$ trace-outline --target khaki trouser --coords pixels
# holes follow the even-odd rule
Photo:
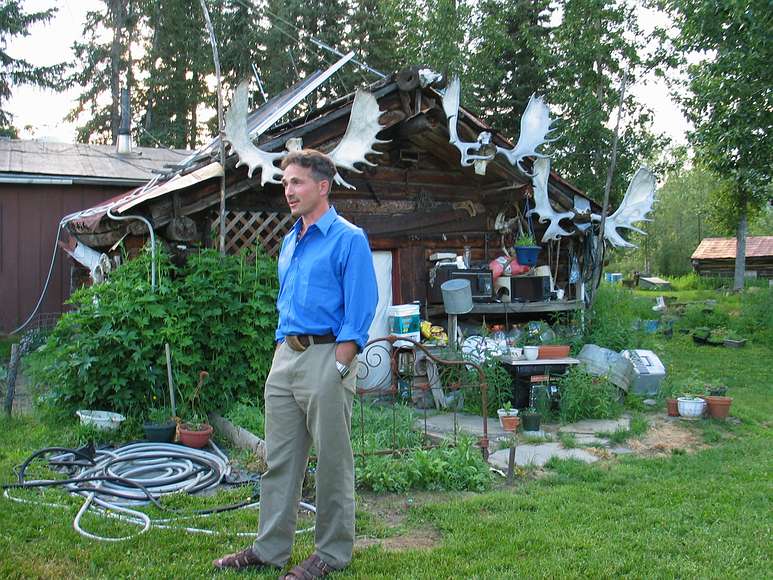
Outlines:
[[[350,439],[351,413],[357,374],[352,370],[343,381],[335,365],[335,344],[312,345],[303,352],[295,352],[284,342],[275,352],[271,370],[265,385],[265,426],[268,469],[261,481],[259,534],[252,548],[261,560],[282,567],[290,558],[296,525],[298,506],[311,443],[317,452],[315,552],[318,556],[335,568],[344,568],[351,561],[354,539],[354,519],[355,513],[353,456]]]

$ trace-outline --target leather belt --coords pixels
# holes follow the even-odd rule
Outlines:
[[[309,346],[317,344],[330,344],[336,342],[336,336],[331,333],[323,335],[287,335],[285,339],[289,347],[298,352],[304,352]]]

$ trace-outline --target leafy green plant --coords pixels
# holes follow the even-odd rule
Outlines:
[[[399,457],[370,456],[364,461],[359,460],[356,470],[357,483],[361,487],[367,488],[379,493],[388,492],[403,493],[411,489],[435,491],[484,491],[490,488],[492,481],[492,476],[479,450],[470,438],[461,438],[456,447],[443,447],[426,450],[415,450]]]
[[[572,367],[560,381],[561,396],[559,416],[562,422],[569,423],[584,419],[596,419],[617,417],[621,411],[621,406],[618,401],[617,387],[604,378],[593,376],[580,367]]]
[[[214,386],[200,393],[199,414],[226,407],[240,394],[260,398],[272,357],[276,322],[275,303],[277,288],[274,260],[261,254],[252,265],[241,256],[222,257],[211,249],[192,255],[184,265],[175,267],[162,247],[157,253],[158,284],[154,292],[150,285],[150,253],[147,249],[112,273],[107,282],[78,290],[69,300],[76,309],[63,315],[44,345],[28,357],[30,374],[46,396],[48,406],[69,411],[82,407],[114,410],[128,416],[144,417],[145,410],[163,397],[166,390],[164,344],[171,344],[174,379],[182,402],[180,412],[191,412],[183,406],[195,388],[199,370],[208,369]]]
[[[598,289],[590,315],[590,320],[583,338],[585,343],[595,344],[616,351],[627,349],[647,347],[652,338],[640,330],[638,322],[641,318],[650,318],[652,313],[650,300],[637,296],[631,291],[618,286],[602,284]]]
[[[164,407],[154,407],[149,410],[146,415],[147,420],[152,423],[161,424],[165,423],[171,420],[171,414],[170,410]]]
[[[230,422],[249,431],[258,437],[265,438],[265,422],[263,410],[260,405],[240,400],[233,404],[226,413],[225,416]]]
[[[537,245],[536,241],[533,235],[527,232],[526,233],[522,233],[517,237],[515,242],[515,246],[528,247],[532,247]]]
[[[506,368],[500,363],[493,359],[487,359],[480,364],[487,384],[487,404],[486,415],[490,417],[497,417],[497,409],[504,408],[504,404],[509,404],[512,396],[512,378]],[[480,389],[472,387],[465,389],[464,411],[473,414],[480,414],[482,409],[482,398]],[[467,371],[465,379],[467,385],[477,385],[479,381],[477,371],[473,369]]]

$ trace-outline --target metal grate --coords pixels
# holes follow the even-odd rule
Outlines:
[[[255,248],[259,244],[269,256],[277,255],[281,247],[282,240],[293,225],[293,217],[288,213],[268,212],[228,211],[225,215],[226,225],[226,232],[225,237],[227,253],[234,254],[246,248],[248,249],[248,258],[253,258],[256,253]],[[213,222],[211,230],[215,233],[219,231],[220,222],[218,217]]]

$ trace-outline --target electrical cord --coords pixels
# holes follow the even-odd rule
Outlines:
[[[189,448],[177,444],[143,442],[128,444],[113,450],[96,450],[91,446],[75,449],[51,447],[36,451],[20,465],[17,471],[17,483],[1,485],[5,497],[15,502],[45,505],[49,507],[70,508],[66,505],[23,499],[9,494],[12,489],[39,489],[62,487],[85,500],[74,517],[73,526],[82,536],[99,541],[115,542],[127,540],[146,532],[152,527],[163,529],[180,529],[174,523],[179,520],[210,516],[242,508],[258,508],[257,493],[245,501],[199,510],[184,512],[164,506],[160,501],[161,496],[176,493],[200,494],[213,490],[224,482],[231,471],[226,456],[211,442],[213,452]],[[119,537],[103,537],[83,529],[82,518],[88,511],[142,527],[137,533]],[[35,460],[54,453],[48,460],[50,466],[67,474],[66,479],[27,480],[27,470]],[[173,518],[152,519],[137,507],[153,505],[158,509],[175,514]],[[186,526],[181,528],[189,533],[218,534],[217,531]],[[302,501],[298,507],[311,513],[317,513],[314,505]],[[238,532],[237,536],[255,537],[256,533]],[[311,526],[296,532],[300,534],[312,530]]]

